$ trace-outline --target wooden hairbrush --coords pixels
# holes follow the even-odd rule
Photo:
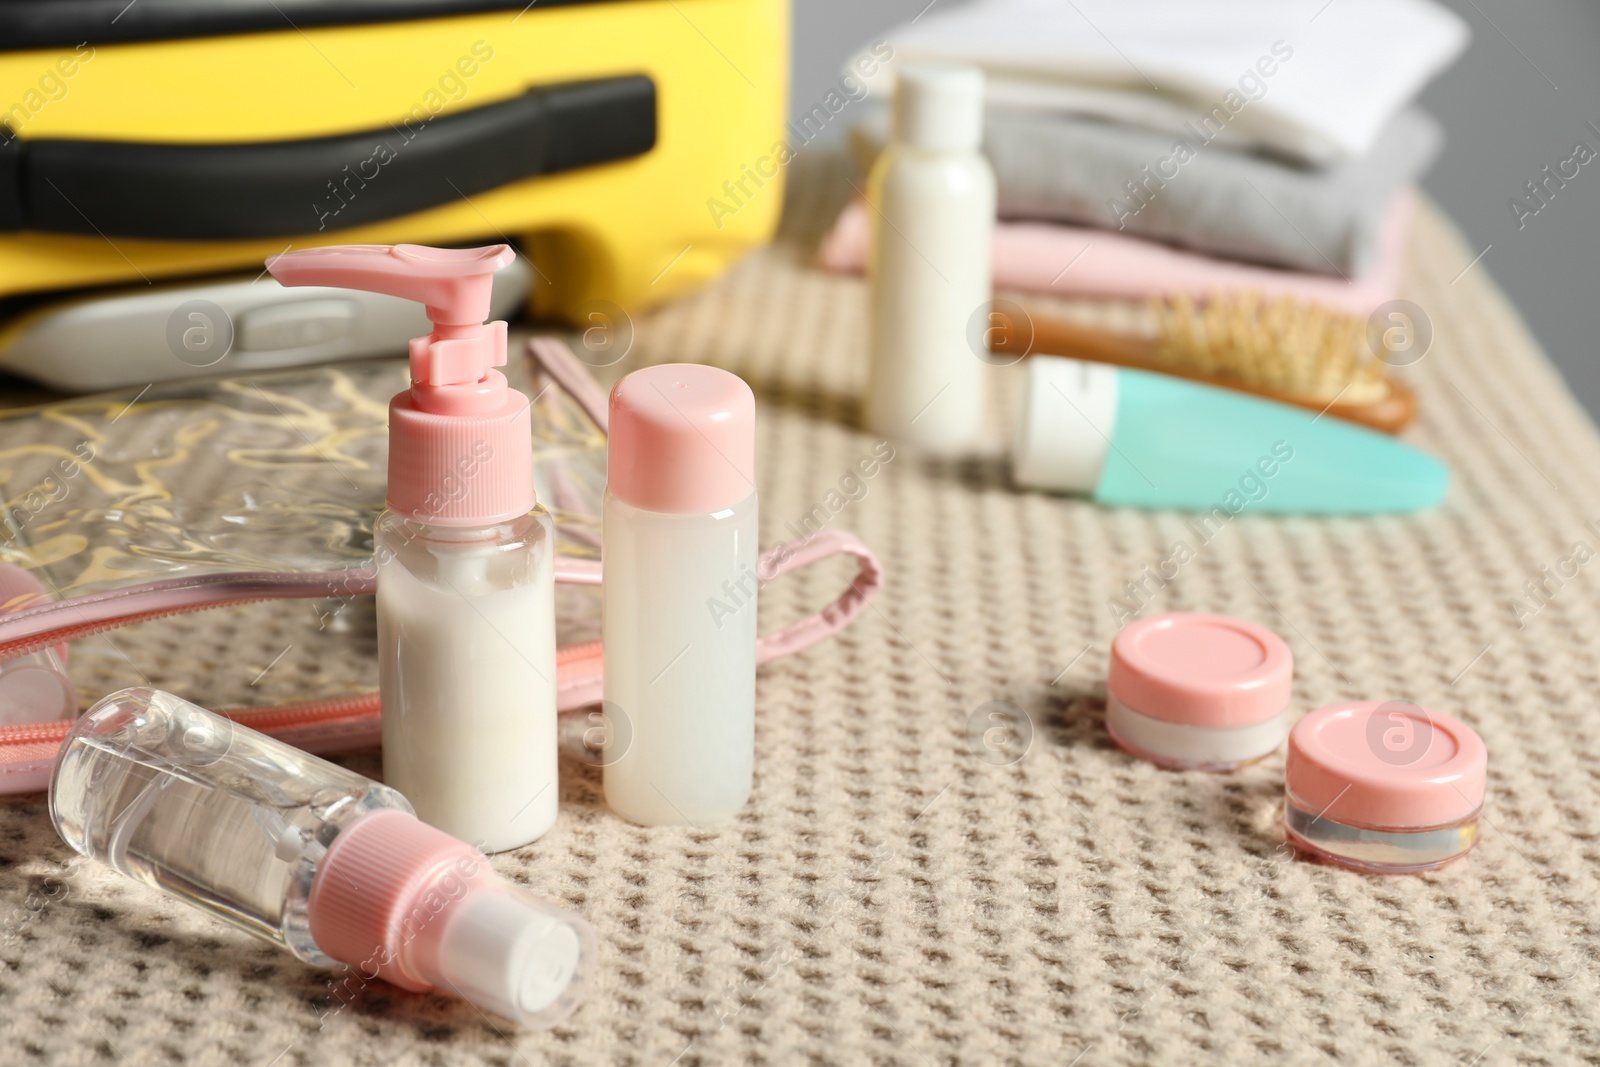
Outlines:
[[[1149,298],[1144,332],[1123,332],[1091,327],[1036,305],[1021,308],[1026,321],[1017,322],[1009,301],[996,301],[988,336],[992,352],[1055,354],[1154,371],[1263,396],[1393,433],[1410,423],[1416,415],[1416,394],[1390,376],[1369,345],[1366,320],[1327,307],[1287,297],[1268,298],[1250,291],[1211,294],[1202,302],[1187,294]]]

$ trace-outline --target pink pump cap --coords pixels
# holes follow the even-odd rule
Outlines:
[[[692,514],[714,513],[738,504],[755,491],[755,405],[752,391],[740,377],[721,369],[693,364],[668,364],[637,370],[620,380],[611,393],[609,408],[608,489],[616,498],[632,506],[656,512]]]
[[[1402,701],[1367,701],[1332,705],[1310,712],[1291,730],[1285,776],[1287,789],[1300,808],[1340,823],[1367,828],[1396,829],[1441,827],[1464,820],[1480,809],[1486,788],[1487,753],[1483,741],[1473,729],[1453,717]]]
[[[354,968],[365,978],[380,978],[414,993],[440,988],[529,1026],[549,1026],[569,1014],[580,1000],[594,964],[596,937],[586,922],[500,878],[479,850],[417,820],[408,810],[381,809],[362,816],[339,832],[317,869],[307,905],[312,938],[325,954]]]
[[[493,273],[515,259],[507,244],[456,250],[403,244],[330,246],[283,253],[267,259],[267,268],[283,286],[329,286],[383,293],[424,303],[435,330],[410,342],[410,390],[396,395],[390,403],[387,502],[397,513],[421,522],[450,526],[487,525],[523,515],[537,504],[533,488],[531,420],[527,398],[511,387],[496,368],[507,363],[507,327],[504,321],[487,322]]]
[[[1107,690],[1129,708],[1145,716],[1167,722],[1215,728],[1246,726],[1269,720],[1286,710],[1292,690],[1293,655],[1283,641],[1272,632],[1251,622],[1222,615],[1177,612],[1140,619],[1121,629],[1113,640]]]

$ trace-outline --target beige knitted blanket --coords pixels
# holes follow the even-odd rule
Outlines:
[[[876,442],[854,427],[863,367],[863,284],[808,268],[818,234],[850,190],[818,157],[797,163],[784,235],[708,290],[643,319],[624,368],[670,360],[708,361],[745,375],[761,398],[760,487],[767,544],[820,503],[883,556],[889,587],[843,636],[761,670],[756,793],[736,823],[716,830],[633,828],[606,811],[595,769],[564,761],[561,822],[543,841],[495,860],[503,871],[586,915],[601,932],[603,963],[587,1005],[555,1032],[523,1033],[460,1002],[373,986],[344,1006],[323,973],[72,856],[51,831],[42,796],[0,802],[0,1063],[477,1064],[801,1064],[1574,1063],[1600,1060],[1600,870],[1599,563],[1533,601],[1523,587],[1584,543],[1600,546],[1600,441],[1480,262],[1436,212],[1422,214],[1405,294],[1429,312],[1437,335],[1431,353],[1407,373],[1423,399],[1412,441],[1447,458],[1456,474],[1449,504],[1422,517],[1329,521],[1241,515],[1157,592],[1146,610],[1205,609],[1251,618],[1281,633],[1296,654],[1298,712],[1339,700],[1401,697],[1463,717],[1483,734],[1491,754],[1486,839],[1468,859],[1432,876],[1376,878],[1296,860],[1281,846],[1281,754],[1231,777],[1166,772],[1128,757],[1106,740],[1102,700],[1114,598],[1183,535],[1183,516],[1122,511],[1009,489],[1002,463],[930,464],[902,452],[858,486],[844,478]],[[369,616],[336,641],[318,639],[304,606],[208,612],[79,643],[74,672],[88,696],[144,680],[214,704],[283,699],[328,656],[372,655]],[[830,600],[851,569],[840,560],[771,584],[760,606],[766,629]],[[984,747],[985,705],[1002,699],[1024,710],[1025,752]],[[376,753],[349,762],[376,774]]]

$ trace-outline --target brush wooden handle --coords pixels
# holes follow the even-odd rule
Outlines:
[[[1418,403],[1413,391],[1386,375],[1387,394],[1382,400],[1351,404],[1258,385],[1239,378],[1203,374],[1173,367],[1159,358],[1157,342],[1151,338],[1088,327],[1059,316],[1023,309],[1027,322],[995,310],[989,335],[991,351],[999,355],[1054,354],[1152,371],[1252,394],[1354,422],[1388,433],[1397,433],[1415,418]]]

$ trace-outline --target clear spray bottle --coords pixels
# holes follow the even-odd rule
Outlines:
[[[48,794],[54,828],[72,849],[316,965],[349,964],[348,987],[381,978],[405,990],[449,992],[533,1028],[555,1025],[580,1003],[595,960],[596,938],[588,923],[500,878],[476,848],[417,821],[404,795],[157,689],[131,688],[104,697],[77,721],[58,754]]]
[[[514,259],[508,245],[461,250],[398,246],[334,246],[286,253],[267,260],[268,269],[284,285],[342,286],[424,302],[435,332],[410,342],[410,389],[393,397],[389,411],[388,507],[375,526],[378,628],[385,780],[410,798],[421,820],[494,853],[535,841],[554,824],[558,809],[553,524],[534,496],[530,403],[494,368],[506,364],[506,322],[487,322],[492,274]]]
[[[603,630],[605,714],[608,728],[603,777],[607,802],[619,815],[643,825],[708,825],[734,817],[749,796],[753,779],[759,528],[754,475],[754,396],[746,383],[727,371],[699,365],[663,365],[634,372],[618,382],[610,397],[607,491],[603,503]]]

